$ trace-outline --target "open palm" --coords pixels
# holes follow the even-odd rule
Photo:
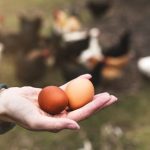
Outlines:
[[[31,130],[44,131],[57,132],[63,129],[78,129],[80,128],[77,122],[78,122],[87,118],[99,110],[114,103],[117,99],[116,97],[107,93],[103,93],[95,95],[92,101],[84,106],[76,110],[72,111],[65,110],[59,114],[57,115],[51,115],[41,110],[38,104],[38,96],[41,89],[32,87],[23,87],[21,88],[15,87],[7,89],[3,93],[2,91],[1,97],[4,108],[4,112],[3,118],[8,121],[14,122],[19,125],[27,129]],[[79,78],[83,78],[90,79],[91,75],[87,74],[85,75],[79,76]],[[68,83],[67,83],[60,87],[60,88],[65,89]]]

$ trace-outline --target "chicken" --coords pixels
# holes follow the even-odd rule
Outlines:
[[[91,78],[92,83],[96,86],[99,85],[102,78],[101,79],[101,74],[100,69],[101,71],[103,67],[103,63],[98,63],[93,70],[90,70],[81,64],[80,64],[76,62],[71,61],[67,61],[65,62],[64,62],[60,65],[59,66],[61,70],[63,76],[66,81],[69,81],[79,76],[80,75],[88,73],[92,75],[92,80]]]
[[[61,70],[63,76],[66,81],[69,81],[79,76],[80,75],[87,73],[88,71],[85,67],[80,64],[73,62],[69,61],[69,63],[67,60],[66,62],[62,62],[61,66],[60,64],[59,66]]]
[[[71,41],[74,42],[74,46],[72,45],[73,48],[67,50],[71,52],[65,54],[72,55],[64,58],[66,58],[67,59],[62,62],[62,60],[60,66],[63,75],[66,80],[67,81],[68,81],[82,74],[89,73],[93,76],[92,79],[93,84],[95,85],[99,84],[99,82],[101,78],[100,71],[103,66],[103,63],[101,62],[103,58],[102,51],[101,53],[101,48],[98,41],[99,31],[99,29],[95,28],[94,28],[90,30],[90,40],[89,40],[84,43],[80,44],[78,42],[78,45],[75,41]],[[87,48],[85,49],[81,49],[81,46],[84,45],[86,46],[87,43]],[[70,57],[73,59],[69,59]],[[80,47],[79,49],[77,48]],[[72,49],[74,50],[73,52]],[[80,52],[79,50],[80,48]]]
[[[150,78],[150,56],[145,57],[141,58],[138,60],[138,61],[137,65],[140,72],[147,77]]]
[[[46,71],[46,58],[48,57],[48,53],[44,50],[40,50],[34,49],[26,54],[22,52],[21,51],[17,59],[16,68],[16,75],[19,80],[25,84],[33,84],[37,81],[39,80],[45,75]]]
[[[102,75],[103,79],[108,80],[113,80],[119,78],[121,78],[123,74],[122,70],[119,68],[111,66],[107,66],[103,67],[103,69],[101,71],[101,77]]]
[[[19,38],[22,47],[26,50],[29,51],[27,50],[33,49],[38,46],[39,41],[40,37],[40,30],[42,26],[42,19],[39,17],[31,18],[33,19],[23,16],[20,17],[20,23],[19,36],[20,40]]]
[[[76,59],[84,49],[87,49],[89,44],[89,36],[87,32],[85,31],[81,31],[79,32],[69,33],[65,33],[63,37],[62,44],[57,44],[56,49],[56,56],[58,60],[57,62],[59,61],[61,64],[61,61],[68,60],[68,61],[70,60],[71,61]]]
[[[108,50],[103,50],[103,54],[105,58],[105,67],[102,71],[102,74],[103,78],[108,79],[106,80],[111,80],[119,78],[123,75],[123,69],[129,62],[131,58],[131,53],[129,53],[130,47],[130,38],[131,34],[129,30],[126,30],[120,39],[120,42],[110,48],[106,49]]]
[[[89,47],[83,51],[81,53],[77,59],[77,62],[86,68],[88,73],[90,73],[93,77],[92,76],[92,81],[94,85],[98,85],[100,81],[102,76],[101,75],[101,70],[103,69],[104,65],[104,56],[103,56],[101,47],[99,43],[98,38],[100,33],[99,29],[95,28],[92,28],[90,31],[90,36]]]
[[[87,49],[82,52],[81,53],[78,59],[79,63],[83,64],[85,66],[89,69],[92,70],[97,64],[98,63],[101,61],[103,61],[104,57],[102,53],[102,50],[98,40],[99,34],[99,29],[95,28],[94,28],[90,30],[90,41],[88,49]]]
[[[122,55],[124,56],[114,57],[106,57],[105,60],[106,65],[111,66],[112,66],[116,67],[121,68],[125,66],[129,63],[130,57],[129,55]]]
[[[105,57],[110,57],[108,56],[113,57],[117,57],[122,56],[128,54],[129,50],[130,42],[131,42],[130,40],[131,36],[131,32],[129,30],[125,30],[122,36],[121,38],[120,36],[120,42],[115,45],[114,45],[111,47],[103,50],[103,53]]]
[[[96,19],[101,17],[102,16],[107,12],[111,5],[111,0],[106,0],[100,1],[96,0],[98,1],[90,0],[89,0],[86,5],[89,10],[94,18]]]
[[[73,47],[72,48],[67,47],[68,49],[65,54],[67,55],[62,55],[60,54],[61,57],[65,58],[65,63],[60,63],[62,72],[64,76],[64,78],[68,81],[76,77],[81,74],[85,73],[89,73],[93,75],[92,81],[94,85],[99,85],[101,80],[104,79],[111,80],[122,77],[123,73],[123,68],[128,64],[130,57],[129,53],[130,35],[128,32],[125,32],[121,38],[120,42],[108,50],[112,50],[113,50],[114,54],[110,51],[110,53],[106,53],[102,51],[101,45],[99,43],[99,36],[100,32],[98,28],[94,28],[90,30],[89,35],[90,39],[89,40],[89,44],[87,48],[79,52],[74,55],[74,54],[78,49],[76,44],[74,40],[72,42],[75,44],[71,46]],[[68,38],[71,34],[65,39],[75,39],[76,38]],[[71,42],[68,40],[68,44],[69,43]]]
[[[78,41],[83,39],[87,39],[86,38],[88,35],[87,31],[78,31],[74,32],[71,32],[63,34],[62,38],[64,42],[69,42]]]
[[[76,16],[67,14],[65,11],[61,10],[58,10],[53,13],[54,19],[53,27],[55,32],[58,34],[60,34],[60,35],[65,33],[78,31],[81,30],[81,24],[79,20]]]
[[[100,80],[101,77],[102,78],[108,80],[112,80],[118,78],[120,78],[123,74],[123,68],[128,64],[131,57],[130,56],[129,51],[130,37],[130,33],[126,31],[121,38],[120,43],[119,43],[114,46],[110,48],[105,51],[103,50],[98,42],[98,30],[96,29],[92,29],[91,32],[91,38],[89,46],[89,48],[83,51],[79,57],[78,61],[87,68],[93,72],[97,72],[93,75],[100,77],[96,77],[96,80]],[[98,66],[101,66],[98,71]]]

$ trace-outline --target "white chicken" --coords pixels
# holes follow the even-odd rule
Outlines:
[[[145,57],[141,58],[138,60],[138,61],[137,65],[140,72],[146,76],[150,78],[150,56]]]
[[[104,56],[103,56],[101,47],[99,43],[98,38],[100,33],[99,29],[95,28],[92,28],[90,31],[90,41],[88,49],[84,50],[80,55],[78,59],[79,63],[83,64],[85,66],[89,69],[93,69],[96,65],[96,64],[104,59]]]
[[[78,41],[81,40],[86,39],[88,35],[87,31],[77,31],[73,32],[70,32],[63,34],[62,39],[63,37],[63,41],[68,42]]]

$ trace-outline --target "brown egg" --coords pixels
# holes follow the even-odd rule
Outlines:
[[[84,79],[79,78],[72,80],[68,85],[65,90],[66,93],[68,97],[69,101],[69,107],[73,110],[77,109],[83,106],[91,101],[92,101],[94,94],[94,87],[91,81],[87,79]]]
[[[38,97],[38,101],[41,108],[43,110],[46,112],[54,115],[55,114],[59,114],[61,112],[67,107],[68,103],[68,98],[66,94],[63,90],[58,87],[54,86],[49,86],[44,88],[43,88],[40,93]]]

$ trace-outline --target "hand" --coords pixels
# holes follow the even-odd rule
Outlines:
[[[4,121],[14,122],[19,125],[27,129],[31,130],[40,131],[44,131],[57,132],[64,129],[70,129],[74,130],[80,128],[77,122],[85,119],[92,115],[92,114],[105,107],[110,105],[115,102],[117,98],[107,93],[104,93],[95,95],[93,101],[84,106],[83,107],[73,111],[67,112],[69,111],[65,110],[61,113],[57,115],[51,115],[41,110],[38,104],[38,95],[41,90],[42,89],[30,87],[24,87],[20,88],[16,87],[12,87],[3,91],[0,96],[0,107],[1,105],[0,119]],[[89,74],[80,76],[80,78],[85,78],[90,79],[91,77]],[[65,89],[68,83],[64,85],[59,88]]]

